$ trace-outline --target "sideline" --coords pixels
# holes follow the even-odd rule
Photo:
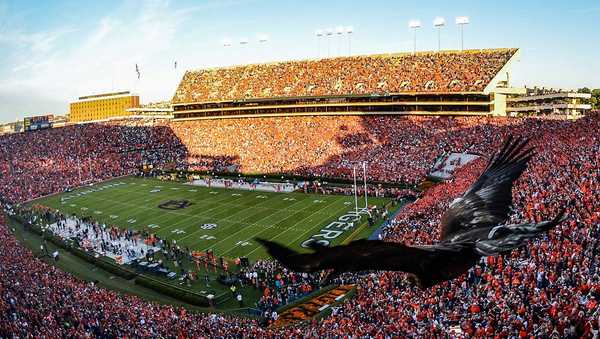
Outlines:
[[[390,221],[397,217],[406,207],[418,201],[418,199],[417,199],[413,201],[403,201],[404,204],[393,213],[389,218]],[[378,227],[368,238],[368,240],[378,240],[380,235],[383,231],[387,223],[383,222]]]
[[[63,191],[52,193],[21,202],[20,205],[26,205],[32,202],[57,195],[65,193],[64,189]],[[124,175],[116,177],[106,179],[94,182],[91,182],[91,184],[95,185],[119,179],[121,179],[129,177],[138,177],[134,174],[126,174],[128,175]],[[89,183],[79,186],[71,188],[74,190],[89,186]]]

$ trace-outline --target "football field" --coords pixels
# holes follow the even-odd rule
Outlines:
[[[216,255],[232,258],[246,256],[253,260],[267,257],[266,251],[252,239],[258,237],[272,240],[299,250],[302,243],[311,239],[318,240],[326,239],[333,245],[352,239],[364,237],[375,229],[368,230],[366,215],[354,222],[354,196],[324,195],[297,193],[280,193],[201,187],[177,182],[131,177],[112,180],[37,200],[31,203],[44,205],[59,210],[66,215],[89,216],[101,223],[127,229],[146,230],[163,238],[175,240],[179,246],[201,251],[212,249]],[[382,206],[391,200],[380,198],[369,198],[369,205]],[[364,197],[359,199],[359,207],[364,204]]]

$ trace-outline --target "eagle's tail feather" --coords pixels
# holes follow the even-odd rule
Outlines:
[[[287,247],[272,241],[260,238],[256,238],[254,239],[267,249],[268,254],[277,260],[284,266],[294,271],[305,272],[309,272],[314,270],[311,266],[307,265],[300,264],[302,256],[302,254],[295,251]]]
[[[534,238],[539,235],[550,230],[565,220],[564,210],[561,210],[556,217],[551,220],[538,223],[527,223],[515,225],[511,225],[501,226],[502,229],[494,233],[498,236],[493,236],[489,239],[478,241],[475,243],[476,251],[481,255],[488,256],[495,255],[510,251],[525,244],[527,240]]]

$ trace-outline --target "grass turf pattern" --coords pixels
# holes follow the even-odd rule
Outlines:
[[[354,196],[324,195],[297,193],[277,193],[194,186],[182,183],[149,178],[127,177],[112,180],[37,200],[30,204],[41,204],[57,209],[66,214],[74,214],[78,216],[90,216],[102,223],[128,229],[145,229],[161,237],[176,241],[178,245],[200,251],[212,249],[216,255],[232,258],[246,256],[253,260],[269,257],[264,249],[252,239],[257,236],[287,245],[298,250],[304,250],[300,245],[339,217],[354,210]],[[334,239],[330,239],[332,246],[347,240],[368,236],[367,221],[364,216],[355,225]],[[167,210],[157,207],[168,200],[188,200],[192,204],[184,209]],[[369,205],[383,206],[389,199],[369,198]],[[364,204],[364,196],[359,201],[359,207]]]

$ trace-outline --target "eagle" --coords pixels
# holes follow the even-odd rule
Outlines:
[[[514,183],[526,169],[529,161],[535,154],[533,147],[527,147],[529,139],[509,136],[499,151],[491,157],[484,171],[463,195],[451,202],[441,219],[441,238],[435,245],[419,245],[411,246],[400,243],[364,239],[353,241],[346,245],[328,247],[312,242],[313,253],[300,253],[280,244],[260,238],[255,239],[266,248],[268,253],[288,269],[299,272],[314,272],[329,269],[329,276],[336,276],[342,273],[372,270],[397,271],[408,273],[411,281],[421,288],[427,288],[458,277],[467,271],[479,261],[482,256],[493,256],[503,254],[525,245],[528,240],[550,230],[564,220],[564,211],[559,212],[554,219],[536,223],[507,224],[512,204],[512,189]]]

